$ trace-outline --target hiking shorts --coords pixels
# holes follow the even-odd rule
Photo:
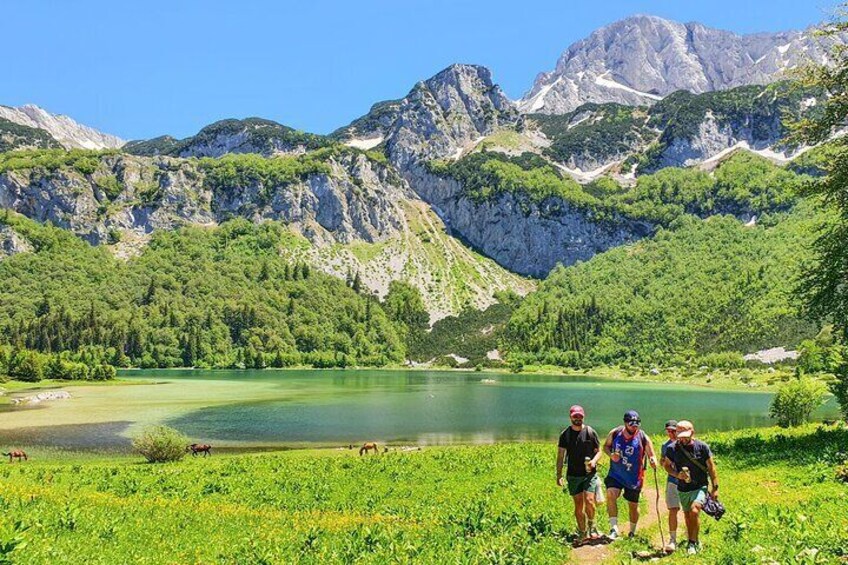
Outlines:
[[[686,512],[691,511],[693,504],[697,504],[702,507],[707,499],[707,487],[705,486],[695,490],[686,492],[682,490],[678,492],[682,509]]]
[[[568,492],[572,496],[576,496],[583,492],[589,492],[596,493],[599,485],[597,474],[593,474],[590,476],[567,476],[566,479]]]
[[[680,499],[678,491],[677,484],[671,482],[667,482],[666,495],[665,497],[667,509],[679,509],[681,504],[680,503]]]
[[[613,477],[607,476],[605,479],[604,484],[607,489],[616,489],[623,490],[625,500],[631,502],[638,503],[641,491],[641,486],[637,489],[631,489],[626,487]]]

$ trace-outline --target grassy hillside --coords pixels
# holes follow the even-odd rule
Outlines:
[[[529,295],[511,319],[506,335],[509,352],[554,364],[599,364],[631,361],[648,364],[681,363],[694,356],[717,351],[749,351],[781,345],[792,346],[816,333],[817,328],[801,320],[791,297],[800,267],[811,256],[807,247],[824,218],[810,203],[801,203],[793,212],[764,218],[757,226],[746,226],[730,216],[715,216],[703,221],[688,215],[677,222],[674,230],[662,230],[653,238],[605,252],[580,265],[555,269],[534,294]]]
[[[197,458],[166,465],[137,464],[138,459],[74,461],[32,461],[1,466],[0,557],[19,564],[161,562],[270,563],[433,563],[476,562],[499,563],[564,563],[570,556],[568,541],[575,528],[570,499],[554,485],[555,446],[550,443],[441,448],[358,457],[353,451],[305,452]],[[797,555],[816,555],[816,562],[837,562],[846,556],[843,534],[848,528],[848,516],[844,511],[848,485],[835,480],[836,468],[846,457],[837,450],[848,441],[846,430],[805,428],[793,431],[746,431],[708,436],[718,461],[722,498],[729,511],[721,523],[703,518],[701,562],[814,562]],[[657,537],[655,525],[632,541],[621,541],[610,547],[617,561]],[[599,524],[606,526],[606,510],[599,509]],[[693,562],[678,553],[669,562]],[[653,510],[653,501],[644,501],[643,514]]]

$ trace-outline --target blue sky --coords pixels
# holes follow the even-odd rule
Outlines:
[[[828,18],[837,2],[829,0],[498,0],[476,1],[451,0],[407,1],[362,0],[291,2],[193,0],[149,1],[144,2],[7,0],[2,3],[4,56],[0,104],[19,105],[30,102],[128,140],[166,134],[185,137],[219,118],[259,116],[305,130],[325,134],[365,113],[373,102],[404,96],[414,84],[455,62],[482,64],[492,69],[495,79],[512,99],[522,96],[539,72],[552,69],[561,51],[599,27],[635,13],[653,14],[682,22],[693,21],[741,33],[803,28]]]

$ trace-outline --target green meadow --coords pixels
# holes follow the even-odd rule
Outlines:
[[[359,457],[355,450],[296,451],[243,455],[236,454],[190,457],[173,464],[146,464],[140,457],[68,456],[54,451],[26,462],[0,465],[0,563],[421,563],[564,563],[571,557],[570,536],[575,529],[570,499],[554,485],[555,445],[547,443],[516,443],[463,447],[443,447]],[[848,458],[848,429],[810,425],[789,431],[775,428],[717,433],[705,436],[715,452],[727,515],[718,523],[704,516],[702,530],[703,553],[693,559],[678,553],[664,562],[747,563],[839,563],[848,559],[844,538],[848,527],[848,484],[837,479],[837,470]],[[652,525],[631,541],[619,541],[611,546],[610,562],[630,561],[632,553],[658,541],[657,525]],[[643,503],[643,513],[655,511],[652,501]],[[606,513],[601,509],[599,524],[606,527]]]

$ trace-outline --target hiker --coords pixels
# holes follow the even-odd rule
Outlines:
[[[619,536],[617,500],[622,493],[629,506],[629,516],[630,522],[629,537],[634,537],[639,517],[638,503],[643,483],[645,466],[644,461],[648,457],[652,468],[656,469],[656,460],[653,444],[645,433],[640,429],[641,420],[637,411],[631,410],[624,414],[624,425],[612,429],[605,440],[604,450],[610,457],[610,468],[604,483],[607,489],[607,508],[611,530],[609,536],[613,541]]]
[[[567,460],[566,471],[566,480],[568,491],[573,498],[575,515],[578,526],[578,532],[575,545],[600,537],[595,525],[596,492],[598,488],[597,465],[601,455],[599,437],[593,428],[584,424],[585,412],[581,406],[575,405],[569,409],[571,424],[561,432],[558,443],[558,453],[556,467],[556,482],[558,487],[563,487],[563,462]]]
[[[678,518],[680,503],[677,487],[678,480],[670,474],[668,474],[666,484],[666,493],[665,497],[668,514],[669,542],[665,549],[670,552],[676,551]],[[661,447],[661,461],[663,468],[667,468],[668,455],[667,454],[668,448],[675,442],[676,438],[677,421],[672,419],[667,421],[665,425],[665,429],[668,439]]]
[[[716,469],[709,445],[694,438],[694,425],[689,421],[683,420],[676,424],[676,440],[667,450],[664,465],[668,473],[679,481],[677,487],[681,506],[684,512],[688,541],[687,554],[695,554],[700,550],[699,533],[699,515],[707,499],[708,476],[712,486],[709,495],[717,500],[719,487]]]

